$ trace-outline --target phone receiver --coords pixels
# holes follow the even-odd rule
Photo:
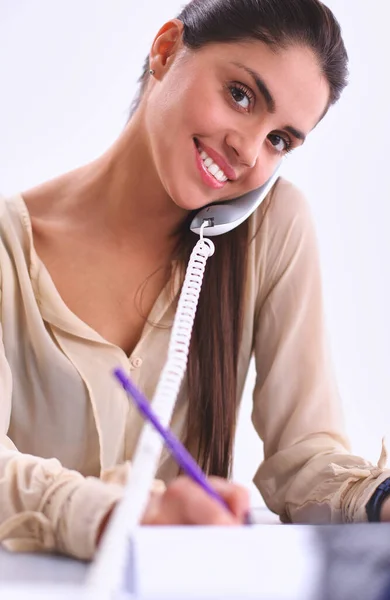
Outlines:
[[[262,186],[235,199],[209,205],[199,210],[193,219],[190,226],[190,230],[199,235],[201,227],[204,221],[209,221],[206,227],[205,236],[210,237],[220,235],[232,230],[248,218],[262,202],[278,178],[281,166],[281,163],[270,178]]]

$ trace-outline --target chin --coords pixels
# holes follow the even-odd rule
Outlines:
[[[184,210],[188,211],[189,212],[198,211],[202,209],[211,203],[215,201],[211,200],[208,200],[210,201],[202,200],[204,201],[194,202],[181,202],[179,206]]]
[[[186,193],[183,193],[177,189],[171,189],[169,195],[176,206],[184,210],[189,212],[199,210],[212,202],[214,202],[217,200],[210,198],[208,199],[205,194],[200,194],[199,189],[191,191],[190,186],[182,186],[187,188]]]

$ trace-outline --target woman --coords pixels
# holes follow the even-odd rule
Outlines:
[[[194,211],[212,202],[234,198],[265,183],[285,154],[297,148],[338,99],[346,83],[347,57],[338,25],[330,11],[316,0],[282,3],[277,0],[193,0],[177,18],[161,27],[150,51],[131,119],[117,142],[97,161],[1,203],[1,369],[0,536],[12,548],[51,548],[83,558],[91,557],[122,491],[120,482],[132,457],[143,422],[111,376],[114,366],[130,370],[134,381],[151,399],[164,362],[183,272],[196,238],[187,227]],[[254,479],[270,509],[287,522],[359,521],[367,519],[366,505],[374,497],[376,518],[390,519],[388,504],[379,502],[386,494],[376,491],[390,473],[348,453],[324,332],[317,246],[309,211],[301,193],[289,183],[280,179],[265,202],[245,224],[215,240],[217,253],[209,260],[192,341],[187,377],[171,425],[190,448],[232,509],[228,514],[183,476],[167,454],[163,455],[157,476],[168,486],[152,493],[143,523],[239,524],[249,507],[246,491],[228,481],[237,411],[251,355],[255,353],[257,372],[252,421],[264,442],[265,458]]]

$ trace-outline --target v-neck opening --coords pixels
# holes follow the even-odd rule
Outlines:
[[[155,301],[143,326],[140,337],[130,355],[119,346],[109,341],[72,311],[63,299],[56,286],[47,268],[35,249],[31,218],[26,204],[21,194],[18,194],[9,200],[14,202],[28,240],[29,262],[28,268],[35,297],[43,319],[53,326],[78,337],[82,337],[91,341],[109,346],[119,351],[128,359],[138,351],[145,341],[153,328],[153,323],[160,323],[177,295],[180,285],[180,275],[175,265],[176,261],[172,261],[172,269],[173,275],[163,287]]]

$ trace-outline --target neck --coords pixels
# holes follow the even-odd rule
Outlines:
[[[86,222],[98,229],[107,229],[116,236],[132,236],[153,239],[156,243],[168,238],[184,220],[188,212],[176,206],[163,187],[156,171],[142,123],[142,117],[136,114],[128,124],[120,137],[101,157],[91,163],[49,183],[46,191],[50,194],[50,188],[55,188],[55,197],[61,199],[56,208],[60,212],[70,212],[82,222]]]
[[[166,234],[175,230],[185,217],[188,212],[176,206],[163,187],[156,171],[143,128],[135,115],[129,123],[122,135],[117,141],[96,163],[91,165],[98,182],[100,193],[104,193],[108,200],[105,204],[106,209],[113,219],[119,224],[125,224],[127,231],[137,223],[145,230],[157,228]]]

